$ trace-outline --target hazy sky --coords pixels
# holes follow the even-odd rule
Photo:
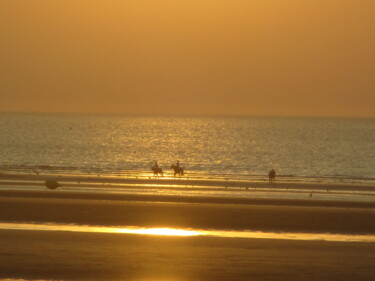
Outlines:
[[[375,0],[156,0],[0,0],[0,111],[147,113],[282,115],[340,116],[375,117]]]

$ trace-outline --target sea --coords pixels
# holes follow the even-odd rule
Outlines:
[[[325,182],[375,183],[375,119],[351,118],[274,117],[239,116],[155,116],[125,115],[2,113],[0,117],[0,173],[32,173],[92,175],[93,174],[126,177],[151,173],[150,168],[155,162],[167,173],[172,174],[171,165],[179,161],[186,174],[198,178],[224,178],[266,181],[269,169],[275,169],[278,179],[288,181]]]

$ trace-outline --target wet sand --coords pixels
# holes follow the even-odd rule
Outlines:
[[[157,281],[184,280],[310,280],[375,280],[375,243],[273,240],[207,237],[167,237],[121,234],[54,232],[21,230],[0,230],[0,278],[13,278],[53,280],[131,280],[140,281],[153,280]],[[288,232],[375,234],[375,208],[371,202],[339,202],[302,200],[217,198],[155,195],[90,193],[55,190],[7,190],[0,190],[0,222],[22,222],[59,223],[116,226],[168,227],[185,228],[251,230]]]
[[[318,202],[313,206],[303,205],[304,200],[242,200],[218,198],[163,196],[147,195],[121,196],[116,194],[86,193],[50,191],[12,191],[0,191],[0,222],[40,222],[67,223],[112,226],[127,226],[164,227],[211,229],[221,229],[298,232],[370,234],[375,233],[375,208],[366,205],[358,207],[358,202],[351,204],[337,205],[337,202]]]
[[[20,174],[0,173],[0,186],[5,185],[9,186],[14,185],[36,185],[43,186],[44,181],[48,179],[54,179],[58,181],[64,186],[96,187],[100,184],[104,184],[107,187],[119,187],[122,185],[126,185],[130,187],[138,185],[164,185],[164,189],[168,186],[193,187],[222,187],[230,189],[233,188],[254,188],[265,189],[269,188],[290,189],[313,191],[320,191],[333,190],[348,191],[352,190],[363,191],[375,191],[375,183],[371,181],[361,183],[329,182],[308,182],[288,181],[280,179],[273,183],[269,183],[266,178],[263,181],[257,180],[252,181],[214,178],[191,178],[187,176],[172,178],[174,177],[155,177],[151,174],[140,176],[127,177],[98,175],[71,175],[65,174],[61,175],[41,174]]]
[[[193,237],[163,237],[110,234],[45,232],[31,231],[17,231],[1,230],[0,235],[0,277],[5,278],[13,278],[53,280],[122,280],[141,281],[152,280],[156,281],[173,280],[177,281],[184,280],[204,281],[215,280],[294,280],[298,281],[333,280],[338,281],[375,280],[375,243],[354,243],[307,241],[294,241]]]

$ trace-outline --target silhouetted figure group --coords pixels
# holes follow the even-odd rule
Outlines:
[[[269,172],[268,177],[269,175],[269,182],[275,182],[276,178],[276,173],[274,169],[271,169]]]
[[[176,165],[172,164],[170,168],[174,170],[174,178],[177,175],[182,176],[184,175],[184,171],[183,167],[180,166],[179,160],[177,160]],[[151,170],[154,174],[154,176],[158,176],[160,174],[162,176],[163,176],[163,172],[161,168],[160,169],[158,165],[156,160],[154,164],[151,168]]]
[[[174,178],[177,174],[179,176],[183,176],[184,174],[184,168],[180,166],[180,163],[178,159],[176,162],[176,164],[172,164],[170,168],[173,169],[174,173]],[[151,171],[153,172],[155,177],[160,176],[158,175],[163,176],[163,172],[162,170],[158,165],[157,161],[155,161],[153,166],[151,167]],[[271,169],[268,174],[269,178],[269,182],[272,183],[276,181],[276,171],[273,169]]]

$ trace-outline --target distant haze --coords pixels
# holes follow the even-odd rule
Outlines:
[[[113,0],[109,1],[97,0],[0,0],[0,112],[16,111],[35,112],[85,112],[159,114],[219,114],[339,116],[375,117],[375,0],[191,0],[187,1],[167,0]]]

